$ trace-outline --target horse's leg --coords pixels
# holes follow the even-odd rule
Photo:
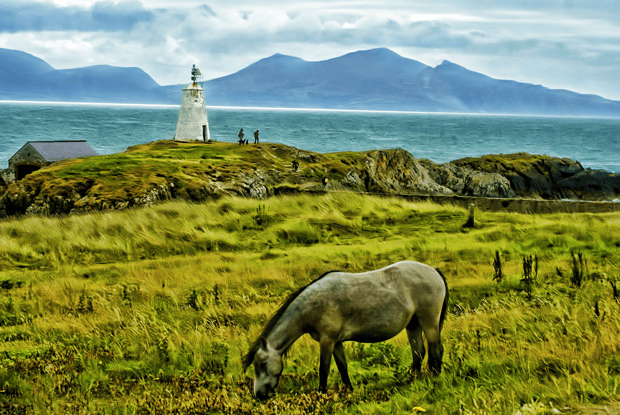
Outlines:
[[[444,349],[441,343],[439,323],[439,317],[433,318],[429,318],[425,317],[420,319],[420,324],[422,327],[428,343],[429,352],[429,356],[428,360],[429,368],[432,374],[439,374],[441,371],[442,361]]]
[[[441,370],[443,354],[444,349],[439,336],[438,335],[435,342],[429,342],[429,367],[431,371],[434,375],[441,373]]]
[[[327,383],[330,367],[332,356],[334,350],[335,344],[330,338],[325,338],[320,341],[320,356],[319,375],[320,383],[319,387],[319,391],[325,393],[327,389]]]
[[[344,348],[342,342],[338,342],[335,346],[333,350],[333,354],[339,371],[341,375],[343,382],[348,388],[353,389],[348,373],[347,363],[345,357]]]
[[[422,363],[425,354],[425,350],[424,341],[422,337],[422,333],[423,331],[421,326],[416,315],[414,315],[406,328],[408,338],[409,342],[412,352],[412,369],[416,374],[421,371]]]

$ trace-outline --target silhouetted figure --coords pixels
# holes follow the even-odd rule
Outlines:
[[[238,139],[239,137],[238,143],[241,145],[247,142],[244,140],[244,136],[243,129],[240,129],[239,133],[238,134]]]
[[[254,144],[258,144],[259,142],[259,130],[257,129],[254,133]]]

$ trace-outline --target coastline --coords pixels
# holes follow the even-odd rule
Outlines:
[[[584,169],[580,163],[569,159],[519,153],[459,159],[449,163],[438,164],[426,159],[417,159],[404,149],[375,150],[355,152],[317,153],[281,144],[265,143],[244,146],[223,142],[182,142],[164,140],[133,146],[121,153],[60,161],[33,172],[18,182],[0,182],[0,216],[30,214],[64,214],[125,209],[140,206],[148,206],[165,200],[180,199],[201,203],[227,196],[239,196],[263,200],[272,196],[311,193],[350,192],[455,204],[467,208],[473,203],[477,209],[526,213],[577,212],[606,212],[619,210],[620,177],[606,172]]]

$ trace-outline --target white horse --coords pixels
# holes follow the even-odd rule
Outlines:
[[[282,356],[299,337],[307,333],[320,344],[320,391],[326,391],[331,359],[333,355],[345,386],[352,388],[342,343],[347,340],[368,343],[380,342],[392,338],[406,328],[413,357],[412,370],[420,371],[425,349],[422,335],[423,331],[429,346],[428,364],[432,373],[440,373],[443,351],[440,335],[447,310],[448,289],[445,277],[437,270],[427,265],[416,262],[402,261],[377,270],[360,273],[329,272],[293,293],[275,313],[243,359],[244,371],[253,363],[255,372],[254,395],[261,400],[267,398],[276,387],[283,369]]]

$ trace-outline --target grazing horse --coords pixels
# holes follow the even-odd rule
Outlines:
[[[440,373],[443,351],[440,334],[447,310],[448,290],[445,278],[438,270],[418,262],[402,261],[378,270],[360,273],[329,272],[291,294],[270,320],[243,359],[244,372],[252,363],[255,371],[254,394],[259,399],[266,399],[276,387],[283,369],[282,356],[299,337],[307,333],[320,344],[320,390],[325,393],[331,360],[333,355],[344,384],[352,389],[348,373],[343,344],[344,340],[368,343],[380,342],[392,338],[406,328],[413,357],[412,369],[416,372],[420,371],[425,352],[423,331],[428,343],[429,351],[428,363],[432,373]]]

